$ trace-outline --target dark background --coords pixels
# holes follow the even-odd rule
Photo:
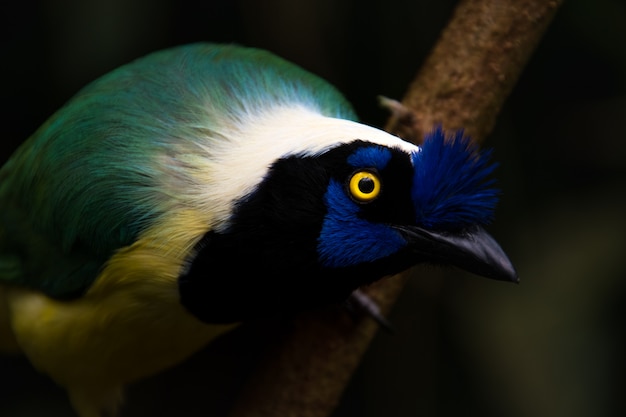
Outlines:
[[[494,147],[503,196],[492,231],[517,265],[522,282],[519,286],[489,281],[453,271],[428,276],[418,267],[391,316],[396,334],[378,334],[334,416],[448,416],[569,417],[626,415],[626,279],[626,4],[616,0],[570,0],[562,7],[505,106],[485,146]],[[44,120],[84,84],[123,63],[153,50],[194,41],[234,42],[268,49],[331,81],[351,100],[365,123],[382,126],[387,116],[376,104],[376,94],[400,99],[453,10],[454,1],[353,0],[349,1],[313,0],[229,1],[151,0],[61,0],[3,3],[0,9],[2,55],[0,96],[2,101],[0,161],[4,161]],[[275,338],[275,329],[264,331],[258,327],[234,333],[179,367],[129,388],[127,416],[219,416],[235,398],[231,392],[254,363],[256,345],[250,341]],[[32,369],[24,359],[0,357],[0,417],[73,416],[62,391]]]

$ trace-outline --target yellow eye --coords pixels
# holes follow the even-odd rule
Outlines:
[[[381,183],[379,177],[375,174],[368,171],[358,171],[351,176],[349,183],[349,190],[353,198],[360,202],[369,202],[375,199],[379,194],[381,190]]]

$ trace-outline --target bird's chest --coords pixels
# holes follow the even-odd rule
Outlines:
[[[178,363],[198,350],[222,333],[232,329],[233,325],[212,326],[202,323],[186,312],[182,307],[157,300],[148,301],[131,294],[115,294],[94,303],[87,299],[68,302],[55,301],[37,293],[21,290],[10,294],[10,304],[13,331],[21,348],[37,368],[48,373],[62,385],[70,384],[75,380],[107,382],[112,384],[127,383],[152,374]]]
[[[69,301],[53,300],[37,292],[15,288],[8,297],[13,330],[21,348],[35,365],[46,372],[63,385],[80,380],[107,382],[114,384],[126,383],[154,373],[180,362],[234,325],[206,325],[190,314],[180,303],[177,280],[186,251],[181,244],[157,245],[164,240],[148,237],[118,251],[108,262],[85,296]]]

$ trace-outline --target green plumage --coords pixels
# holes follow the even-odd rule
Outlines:
[[[211,157],[205,150],[217,140],[224,140],[223,131],[238,125],[245,116],[277,106],[303,105],[327,116],[355,119],[350,106],[335,89],[322,80],[283,60],[263,51],[232,46],[194,44],[154,53],[117,69],[92,83],[82,90],[44,124],[14,155],[0,171],[0,282],[9,282],[37,288],[54,298],[72,296],[83,291],[96,278],[98,271],[115,250],[128,245],[165,212],[185,200],[171,190],[184,193],[189,180],[189,171],[194,169],[193,159],[199,156]]]

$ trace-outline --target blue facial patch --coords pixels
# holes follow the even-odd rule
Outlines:
[[[412,195],[418,224],[431,229],[458,229],[474,224],[484,225],[492,219],[497,200],[498,190],[493,187],[494,180],[489,178],[496,165],[489,163],[489,152],[479,153],[477,147],[460,131],[448,138],[440,127],[427,135],[419,151],[413,155],[414,173]]]
[[[318,255],[321,263],[324,267],[335,268],[352,266],[362,263],[371,262],[397,252],[407,244],[397,231],[383,224],[375,224],[358,217],[359,206],[347,196],[343,184],[332,179],[324,198],[328,211],[323,223],[317,246]],[[360,157],[367,156],[362,153]]]
[[[375,168],[382,171],[391,159],[392,155],[391,150],[385,147],[379,146],[366,146],[358,149],[352,154],[347,159],[348,164],[356,168],[362,168],[366,167]]]

